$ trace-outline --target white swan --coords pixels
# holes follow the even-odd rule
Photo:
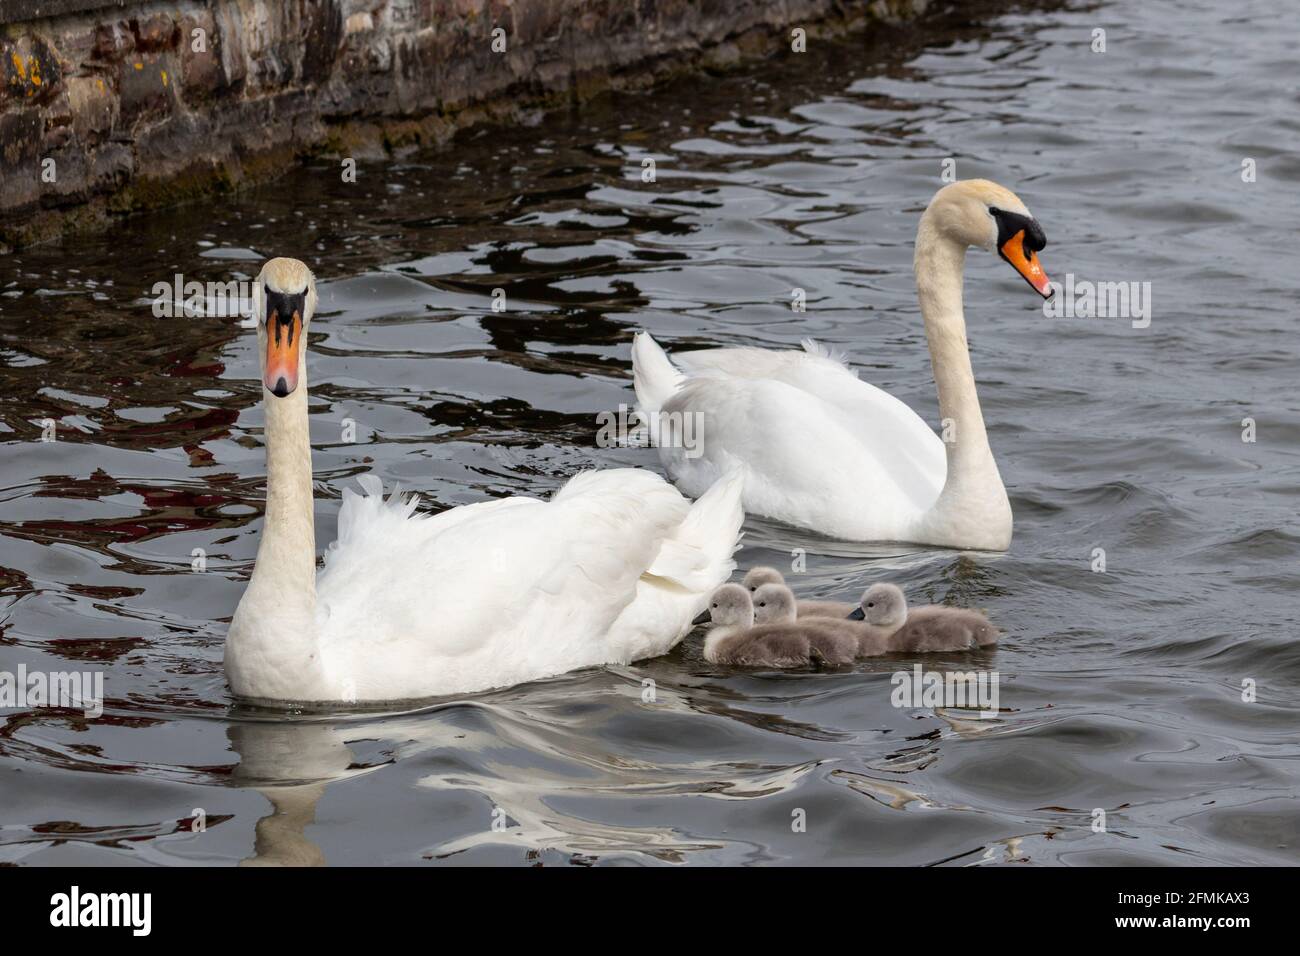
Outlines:
[[[382,499],[380,482],[371,475],[361,479],[366,496],[345,492],[335,541],[318,576],[314,540],[311,452],[308,435],[305,339],[317,299],[313,277],[303,262],[280,258],[266,262],[254,287],[263,375],[268,475],[265,520],[253,573],[229,627],[224,662],[232,691],[241,698],[279,702],[354,702],[412,700],[510,685],[589,666],[664,654],[685,635],[713,589],[730,576],[742,518],[739,477],[730,475],[692,504],[661,477],[635,468],[589,472],[574,477],[548,502],[518,496],[454,508],[435,515],[416,514],[414,500]]]
[[[734,348],[677,353],[675,366],[647,333],[638,334],[633,346],[635,391],[666,469],[686,494],[697,494],[733,466],[744,469],[744,510],[844,540],[895,541],[1001,551],[1010,545],[1013,515],[988,441],[969,356],[962,302],[962,276],[967,246],[995,249],[1045,298],[1052,292],[1035,253],[1047,244],[1041,229],[1015,194],[987,180],[968,180],[939,189],[920,220],[913,264],[947,443],[899,399],[858,379],[840,356],[807,341],[803,352]],[[685,416],[699,415],[700,440],[684,444],[677,436]]]

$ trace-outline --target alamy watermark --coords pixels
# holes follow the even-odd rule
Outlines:
[[[1053,281],[1049,283],[1054,294],[1043,302],[1043,315],[1050,318],[1129,318],[1134,329],[1144,329],[1150,327],[1152,310],[1151,281],[1094,282],[1090,280],[1076,280],[1074,273],[1067,273],[1064,283]]]
[[[892,705],[899,708],[914,707],[978,708],[980,718],[991,718],[998,714],[1000,676],[998,672],[980,671],[961,672],[955,671],[925,671],[920,664],[915,664],[911,672],[899,671],[892,675],[891,682],[894,686],[890,699]]]
[[[255,280],[233,279],[226,282],[186,280],[182,273],[175,273],[171,281],[158,281],[151,289],[153,315],[157,318],[224,316],[238,316],[244,319],[244,325],[251,327]]]
[[[26,665],[20,664],[16,672],[0,671],[0,708],[26,709],[40,707],[56,707],[82,710],[87,717],[97,718],[102,715],[104,698],[103,690],[104,672],[60,672],[28,671]]]
[[[55,893],[50,899],[51,911],[49,919],[50,925],[57,928],[89,927],[93,928],[112,927],[130,928],[134,937],[150,936],[151,930],[152,894],[147,892],[117,893],[99,892],[82,892],[79,886],[73,885],[67,893]]]
[[[703,454],[703,412],[671,412],[661,411],[648,414],[621,403],[616,411],[603,411],[596,414],[597,430],[596,447],[681,447],[686,458],[696,458]]]

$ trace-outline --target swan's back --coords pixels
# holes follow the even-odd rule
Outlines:
[[[845,354],[825,348],[809,340],[804,340],[803,351],[789,350],[773,350],[747,346],[674,353],[673,358],[677,366],[690,377],[727,376],[742,378],[770,378],[783,380],[788,376],[799,377],[805,370],[815,375],[847,376],[856,380],[856,374],[847,366]]]
[[[641,579],[660,560],[688,577],[693,566],[704,585],[697,594],[678,584],[682,628],[659,617],[641,623],[670,646],[685,632],[709,590],[730,572],[729,558],[740,520],[737,500],[734,527],[717,529],[723,563],[664,558],[664,546],[684,525],[691,504],[656,474],[631,468],[579,474],[547,502],[521,497],[463,506],[432,516],[413,513],[413,503],[380,498],[376,481],[365,497],[346,493],[339,521],[340,534],[317,581],[317,623],[323,657],[339,682],[354,681],[357,699],[420,697],[506,685],[639,654],[625,627],[619,640],[614,624],[637,603]]]
[[[675,355],[680,372],[647,334],[640,333],[633,350],[636,391],[645,411],[704,417],[703,453],[692,457],[678,443],[660,442],[660,457],[673,479],[689,494],[697,494],[717,478],[723,468],[738,464],[746,471],[745,509],[798,526],[820,529],[839,537],[872,540],[905,540],[938,497],[947,474],[946,454],[941,439],[904,402],[861,380],[840,358],[809,342],[804,351],[737,348],[698,351]]]

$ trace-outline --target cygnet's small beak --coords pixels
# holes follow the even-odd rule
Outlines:
[[[846,619],[850,620],[861,621],[865,620],[865,611],[860,605],[848,615]]]
[[[709,624],[711,621],[711,616],[710,612],[707,608],[694,618],[692,622],[692,626],[699,626]]]

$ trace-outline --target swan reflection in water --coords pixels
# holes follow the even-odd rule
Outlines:
[[[241,866],[324,866],[326,861],[320,847],[305,836],[305,828],[315,821],[316,805],[331,783],[375,768],[353,769],[354,755],[340,730],[333,723],[299,720],[282,721],[260,720],[232,723],[226,733],[239,760],[230,779],[234,785],[255,789],[272,803],[272,812],[256,822],[254,855],[239,862]]]
[[[696,853],[723,850],[731,840],[700,841],[672,826],[608,824],[610,817],[632,817],[633,807],[662,797],[687,794],[727,801],[779,795],[794,788],[818,763],[792,754],[791,761],[766,764],[684,760],[674,765],[611,750],[568,725],[583,716],[563,712],[575,692],[569,681],[532,685],[530,695],[511,692],[509,705],[494,701],[459,702],[403,716],[237,720],[227,733],[239,761],[230,778],[231,785],[256,790],[272,805],[256,825],[253,852],[241,865],[316,866],[330,862],[307,831],[316,821],[317,805],[333,783],[380,771],[403,774],[397,782],[428,792],[432,806],[453,807],[457,794],[481,796],[481,812],[448,814],[431,832],[410,834],[411,853],[432,861],[472,851],[515,850],[528,860],[543,852],[578,860],[608,854],[639,856],[661,862],[683,862]],[[690,698],[699,688],[683,687],[684,695],[661,685],[659,703],[666,719],[698,717]],[[615,709],[639,707],[639,684],[620,680],[603,686]],[[774,715],[747,712],[741,700],[711,716],[792,726]]]
[[[529,857],[542,850],[579,857],[600,853],[644,853],[660,860],[680,862],[688,851],[715,848],[681,840],[670,827],[615,827],[555,810],[547,801],[568,792],[579,795],[603,784],[614,793],[628,787],[627,795],[664,783],[658,768],[619,768],[617,773],[604,754],[586,761],[588,773],[575,776],[565,767],[538,767],[527,753],[507,744],[489,727],[478,731],[429,717],[384,723],[384,736],[404,741],[394,752],[395,760],[446,747],[449,773],[423,776],[417,785],[441,792],[478,793],[485,801],[480,825],[436,839],[421,852],[426,859],[442,859],[473,849],[492,846],[517,848]],[[359,767],[349,740],[373,736],[354,722],[260,720],[233,724],[227,733],[239,761],[230,782],[256,791],[270,801],[272,810],[256,822],[253,854],[240,862],[240,866],[324,866],[329,861],[306,831],[315,822],[318,803],[333,783],[387,768],[391,762]],[[699,789],[718,785],[712,776],[694,782]],[[605,778],[593,782],[593,770]]]

